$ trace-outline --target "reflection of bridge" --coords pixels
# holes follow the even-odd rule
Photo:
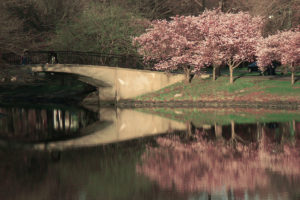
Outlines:
[[[99,88],[99,96],[100,100],[109,101],[115,101],[123,99],[131,99],[137,96],[141,95],[158,90],[162,88],[175,83],[184,79],[184,76],[180,74],[166,74],[162,72],[156,72],[152,71],[123,68],[103,66],[84,65],[64,64],[45,64],[43,65],[29,65],[33,72],[52,72],[69,73],[81,75],[86,77],[90,79],[88,83],[98,88]]]
[[[118,110],[117,113],[114,109],[110,109],[102,109],[99,111],[100,117],[102,122],[112,122],[110,123],[105,123],[97,122],[81,130],[84,136],[67,140],[61,141],[56,141],[44,143],[28,144],[16,144],[16,146],[20,148],[24,148],[40,150],[47,150],[51,151],[56,150],[62,150],[72,148],[88,147],[112,143],[120,142],[124,141],[148,136],[152,136],[161,134],[166,133],[177,130],[181,131],[186,130],[186,124],[157,116],[136,111],[132,110]],[[6,142],[0,140],[0,146],[7,146]]]
[[[0,106],[0,138],[13,142],[13,141],[32,142],[44,142],[51,141],[64,140],[77,137],[81,137],[83,134],[80,133],[80,129],[88,126],[98,120],[98,113],[93,112],[83,109],[77,109],[73,108],[65,109],[62,107],[48,108],[50,107],[43,106],[32,108],[24,106],[25,107],[6,107]],[[3,118],[1,118],[1,113],[5,113]]]

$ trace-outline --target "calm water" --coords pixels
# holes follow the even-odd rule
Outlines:
[[[48,106],[28,107],[20,106],[0,107],[0,199],[79,199],[173,199],[280,199],[295,200],[300,199],[300,111],[247,110],[181,109],[150,109],[136,110],[105,108],[91,110],[83,108],[52,105]]]

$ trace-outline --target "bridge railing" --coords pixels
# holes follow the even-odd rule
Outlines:
[[[143,62],[142,58],[138,56],[132,55],[126,55],[106,54],[91,52],[67,51],[26,51],[23,56],[18,55],[11,53],[2,54],[2,59],[8,63],[17,65],[22,64],[44,64],[48,63],[55,64],[53,63],[68,64],[76,64],[97,65],[102,65],[116,67],[133,68],[138,69],[142,69],[149,68]]]

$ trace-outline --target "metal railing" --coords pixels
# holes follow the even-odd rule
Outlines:
[[[106,54],[91,52],[67,51],[26,51],[23,56],[17,55],[13,53],[8,53],[2,54],[2,59],[10,64],[19,65],[24,64],[22,65],[31,64],[45,64],[47,63],[52,64],[56,63],[65,64],[74,64],[97,65],[102,65],[115,67],[119,67],[139,69],[144,69],[150,67],[145,66],[141,57],[133,55],[126,55]]]

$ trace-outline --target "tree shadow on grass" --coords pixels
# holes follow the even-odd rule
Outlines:
[[[295,76],[295,82],[296,84],[299,80],[300,83],[300,76]]]
[[[272,76],[268,76],[270,77],[267,79],[272,80],[280,80],[278,79],[283,80],[290,81],[291,80],[291,76],[289,75],[276,75]],[[300,76],[295,76],[295,83],[299,81],[300,81]]]
[[[269,76],[269,77],[265,75],[264,77],[266,77],[268,81],[269,80],[275,80],[282,79],[286,79],[288,78],[283,76],[277,75]]]
[[[240,74],[242,75],[235,76],[233,80],[234,83],[237,79],[238,79],[245,76],[244,74]]]

